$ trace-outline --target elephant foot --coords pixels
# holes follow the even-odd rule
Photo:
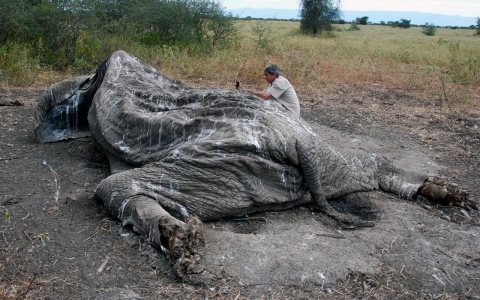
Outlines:
[[[474,201],[470,199],[468,193],[459,189],[457,185],[449,183],[442,179],[438,177],[432,177],[427,178],[417,192],[417,197],[419,196],[424,198],[434,203],[447,206],[456,206],[461,207],[467,210],[471,210],[473,209],[478,210],[478,204]]]
[[[186,223],[180,221],[171,216],[164,216],[159,221],[159,227],[161,235],[161,244],[163,247],[168,249],[167,253],[169,253],[171,263],[173,266],[172,271],[175,276],[180,279],[184,278],[185,274],[194,274],[202,272],[204,268],[200,263],[201,259],[197,252],[197,246],[200,240],[202,228],[202,223],[197,217],[190,217]]]

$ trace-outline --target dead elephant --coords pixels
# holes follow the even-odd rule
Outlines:
[[[154,244],[167,248],[174,259],[176,274],[181,277],[184,272],[193,269],[198,258],[194,252],[202,221],[241,216],[265,210],[283,210],[300,205],[314,205],[322,212],[340,222],[360,226],[373,226],[372,222],[362,220],[335,210],[328,201],[345,198],[350,195],[379,189],[396,194],[405,199],[413,199],[420,195],[437,202],[473,208],[477,205],[464,193],[436,178],[403,170],[380,156],[345,149],[339,150],[320,140],[304,121],[275,102],[261,100],[245,92],[206,88],[193,88],[167,77],[125,52],[119,51],[103,62],[93,77],[78,77],[59,82],[48,89],[39,101],[36,117],[36,135],[41,142],[50,142],[91,134],[107,154],[112,174],[98,185],[96,193],[110,214],[119,218],[124,225],[132,225],[135,231],[148,237]]]

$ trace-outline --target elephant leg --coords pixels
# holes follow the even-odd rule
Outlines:
[[[313,201],[316,207],[320,209],[321,212],[334,219],[342,223],[345,223],[349,225],[361,227],[373,227],[376,223],[373,221],[368,221],[360,219],[352,215],[342,213],[338,211],[329,204],[325,197],[312,196]]]
[[[478,210],[478,204],[474,201],[470,199],[468,194],[464,191],[460,190],[456,185],[447,183],[442,179],[438,177],[432,176],[426,179],[421,187],[417,191],[417,197],[423,197],[430,201],[441,205],[456,206],[464,208],[468,210],[474,209]]]
[[[301,167],[311,195],[314,204],[321,212],[338,221],[344,223],[354,226],[365,227],[370,227],[374,226],[374,221],[365,221],[351,215],[345,214],[338,211],[331,206],[326,199],[323,190],[320,179],[319,164],[319,155],[315,150],[315,148],[312,144],[310,149],[305,148],[305,146],[297,141],[296,147],[299,163]]]
[[[200,260],[196,250],[196,245],[199,240],[202,229],[202,223],[197,217],[189,217],[186,223],[175,218],[162,208],[160,204],[152,199],[142,195],[138,195],[129,199],[121,208],[121,217],[123,225],[132,225],[135,232],[148,237],[151,242],[163,249],[167,249],[173,266],[173,272],[179,278],[183,278],[185,272],[190,272],[194,270],[196,265]]]

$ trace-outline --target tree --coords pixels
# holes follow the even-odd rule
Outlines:
[[[333,21],[340,19],[341,13],[339,6],[340,6],[340,0],[301,0],[300,3],[301,31],[305,33],[316,35],[316,34],[320,34],[324,31],[332,31],[332,25]]]
[[[75,60],[75,50],[80,31],[84,26],[82,19],[82,8],[81,1],[59,0],[55,1],[45,0],[16,0],[12,6],[13,2],[6,0],[0,0],[0,43],[6,43],[9,41],[13,41],[29,45],[30,56],[39,58],[41,63],[55,66],[60,68],[64,68]]]
[[[365,17],[357,18],[356,19],[356,23],[362,25],[367,25],[368,21],[369,16],[368,18],[368,16],[363,16]]]
[[[398,27],[406,29],[411,27],[411,23],[410,25],[411,20],[403,19],[402,18],[398,24]]]
[[[480,17],[477,17],[476,26],[476,31],[475,35],[478,36],[480,36]]]
[[[422,33],[428,36],[435,36],[436,32],[436,26],[427,22],[423,27]]]

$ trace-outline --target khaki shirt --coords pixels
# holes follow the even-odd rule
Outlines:
[[[287,79],[279,75],[272,83],[270,87],[265,91],[273,95],[269,99],[274,99],[278,101],[286,108],[298,116],[300,115],[300,107],[298,98],[295,91],[293,87]]]

